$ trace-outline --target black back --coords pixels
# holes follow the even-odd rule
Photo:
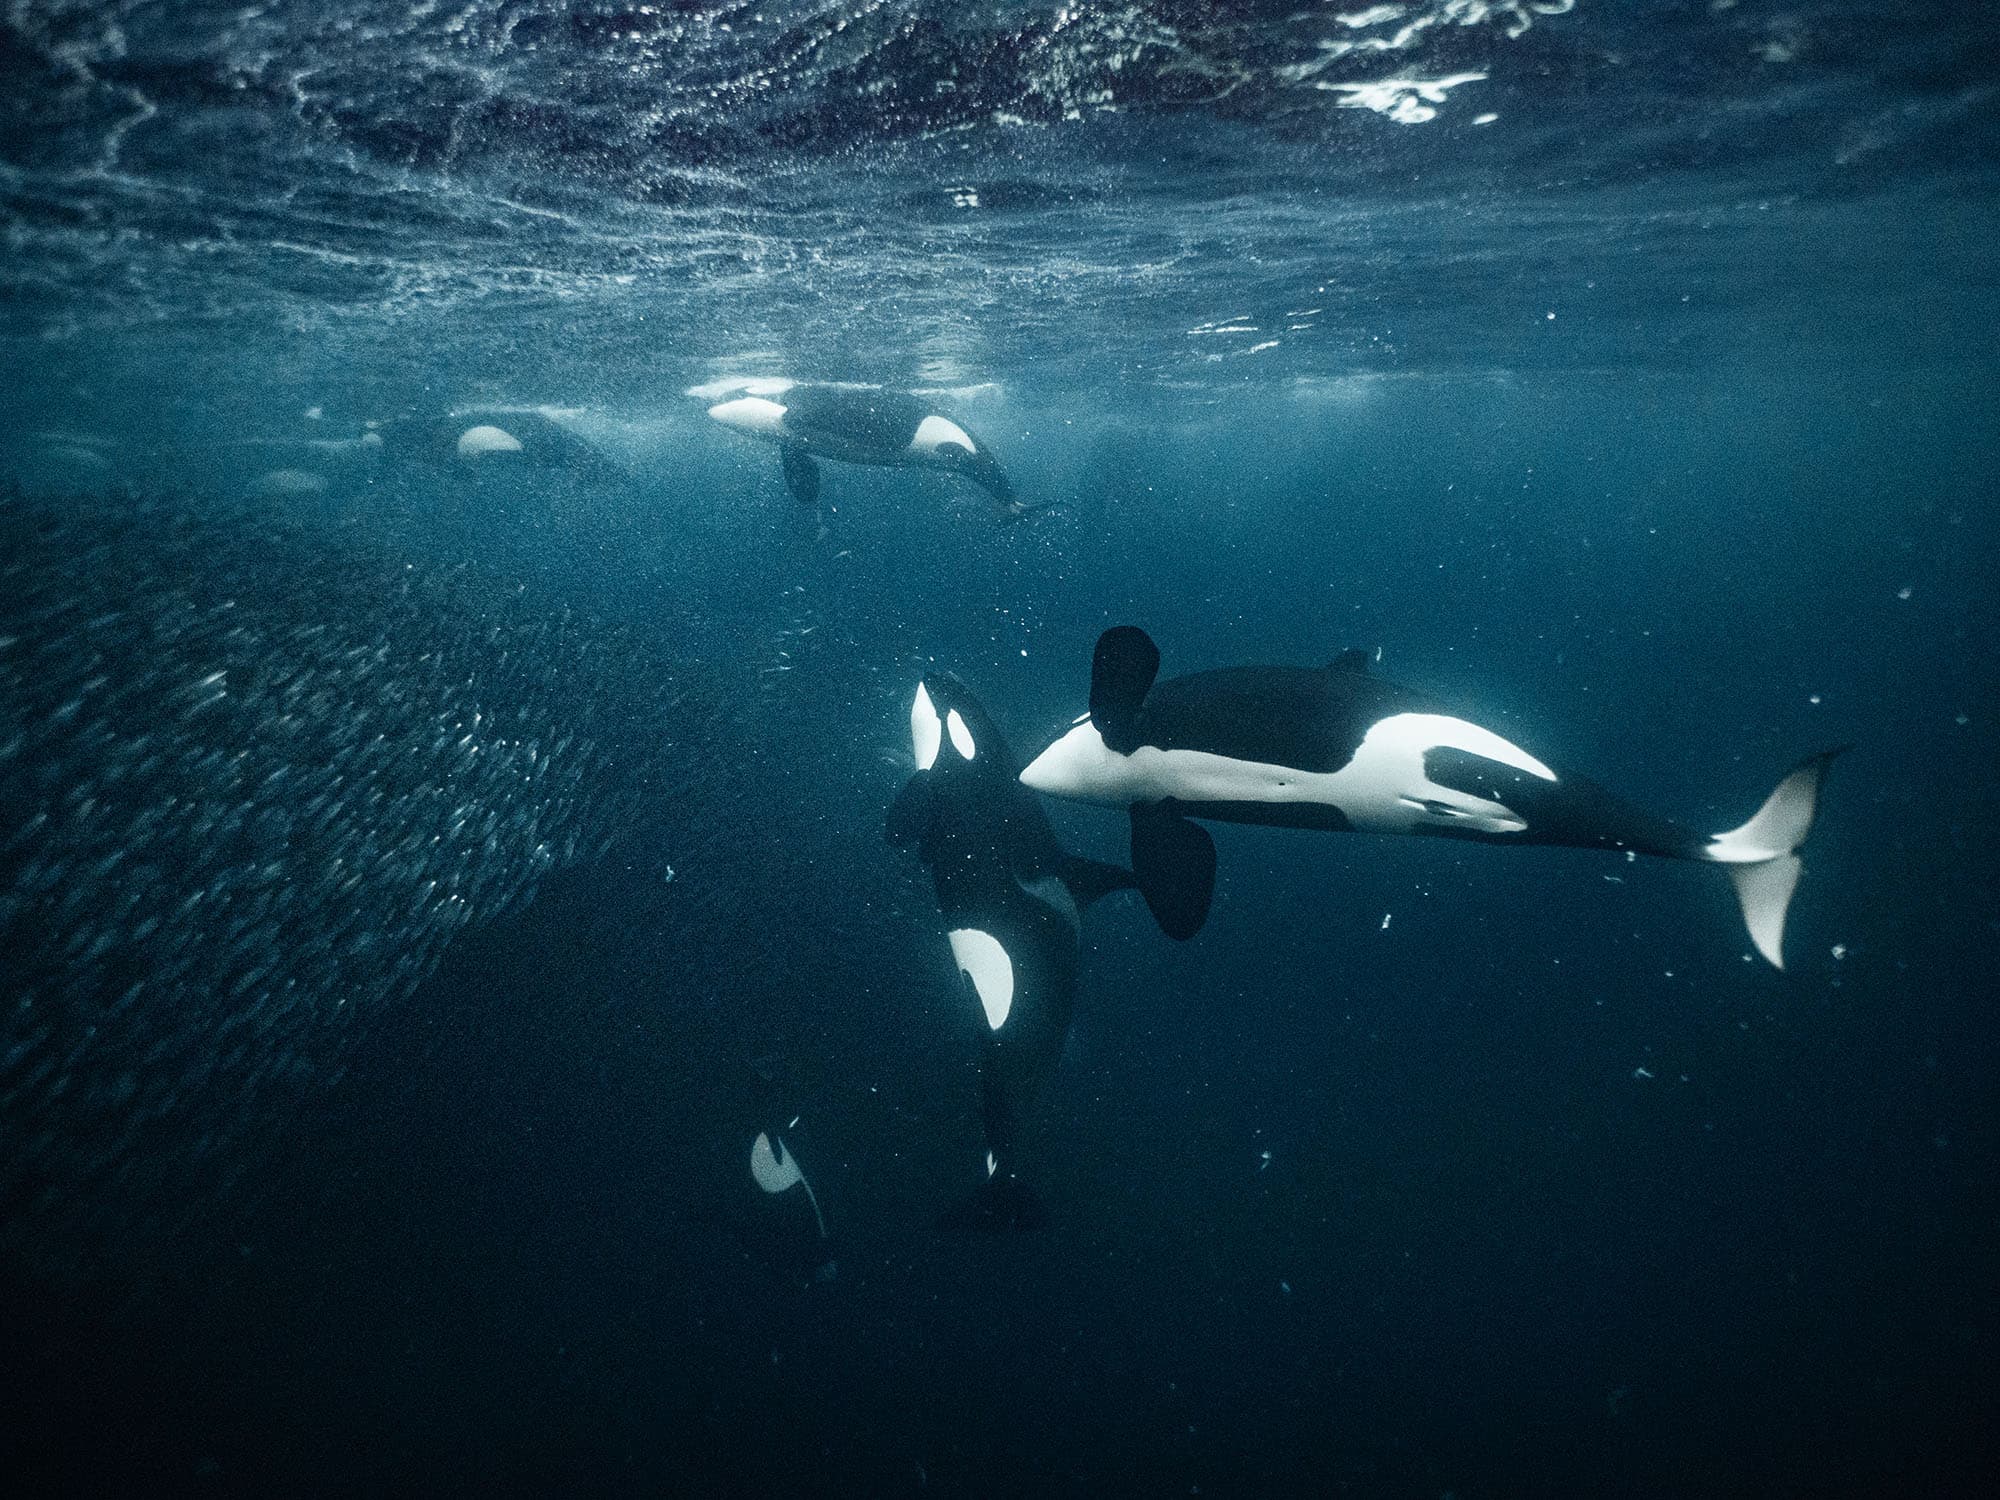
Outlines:
[[[1194,749],[1312,772],[1335,772],[1348,763],[1372,724],[1394,713],[1435,710],[1422,696],[1370,675],[1343,661],[1323,668],[1241,667],[1195,673],[1157,683],[1147,696],[1138,727],[1140,742],[1166,749]]]
[[[1372,675],[1365,653],[1347,649],[1325,667],[1244,666],[1189,674],[1153,684],[1127,734],[1132,744],[1198,751],[1317,773],[1334,773],[1349,763],[1373,724],[1396,713],[1451,713],[1444,704]],[[1607,848],[1683,858],[1698,857],[1708,840],[1671,819],[1652,814],[1584,777],[1566,774],[1555,783],[1463,749],[1440,745],[1425,754],[1425,774],[1433,782],[1507,806],[1529,825],[1509,834],[1430,824],[1415,830],[1421,834],[1493,842]],[[1337,830],[1350,826],[1337,809],[1313,804],[1231,804],[1183,805],[1184,815],[1218,820]],[[1100,673],[1143,662],[1153,643],[1134,627],[1118,627],[1101,637],[1093,671],[1093,716],[1111,749],[1120,750],[1096,712]],[[1139,857],[1138,825],[1135,821],[1135,864],[1145,884],[1152,873]],[[1169,935],[1182,936],[1159,906],[1153,905]]]

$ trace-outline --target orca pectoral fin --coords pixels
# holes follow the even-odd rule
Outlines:
[[[934,817],[934,795],[928,775],[918,774],[907,781],[894,799],[888,812],[885,825],[885,834],[889,843],[900,848],[919,843],[929,831]]]
[[[1061,877],[1080,909],[1115,891],[1136,888],[1137,882],[1132,872],[1118,866],[1077,856],[1066,856],[1061,867]]]
[[[1132,869],[1142,896],[1164,934],[1180,942],[1192,938],[1204,925],[1212,903],[1217,855],[1209,832],[1183,816],[1173,804],[1136,804],[1131,808]]]
[[[1145,698],[1159,670],[1160,653],[1148,635],[1138,627],[1118,626],[1105,631],[1098,640],[1093,657],[1089,704],[1089,715],[1108,749],[1120,754],[1129,754],[1139,744],[1138,723]]]
[[[788,488],[795,499],[805,506],[815,506],[819,500],[820,478],[818,466],[804,448],[787,443],[780,451],[784,478]]]

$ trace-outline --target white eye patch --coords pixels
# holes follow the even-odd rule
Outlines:
[[[971,732],[956,709],[949,711],[946,721],[946,725],[952,744],[962,758],[969,761],[975,757],[976,746]]]
[[[928,771],[935,763],[943,737],[943,726],[924,685],[920,682],[913,700],[911,711],[911,727],[912,745],[917,771]]]

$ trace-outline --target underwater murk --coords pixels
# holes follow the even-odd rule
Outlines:
[[[1852,1496],[1986,1494],[2000,1412],[2000,1101],[1991,955],[2000,938],[2000,49],[1987,8],[1941,0],[1417,0],[1251,3],[624,0],[20,0],[0,11],[0,1469],[8,1494]]]

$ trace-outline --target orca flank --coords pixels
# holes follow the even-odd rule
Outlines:
[[[820,460],[884,467],[927,468],[964,478],[990,495],[1010,518],[1024,513],[1008,477],[988,448],[964,427],[914,394],[869,386],[769,378],[695,389],[691,394],[716,395],[739,392],[708,407],[709,417],[734,431],[777,444],[787,488],[802,505],[816,505],[821,492]]]
[[[1022,783],[1046,794],[1129,809],[1135,878],[1163,931],[1183,940],[1200,930],[1212,899],[1215,854],[1210,836],[1190,819],[1344,831],[1414,834],[1498,843],[1561,845],[1718,863],[1728,866],[1754,947],[1781,969],[1785,918],[1801,867],[1796,852],[1811,830],[1820,783],[1837,750],[1809,757],[1785,777],[1756,816],[1737,829],[1709,837],[1631,803],[1584,777],[1558,773],[1525,749],[1420,694],[1373,676],[1362,652],[1348,651],[1318,669],[1275,666],[1219,669],[1156,682],[1160,654],[1144,632],[1129,626],[1105,631],[1095,650],[1088,712],[1022,772]]]

